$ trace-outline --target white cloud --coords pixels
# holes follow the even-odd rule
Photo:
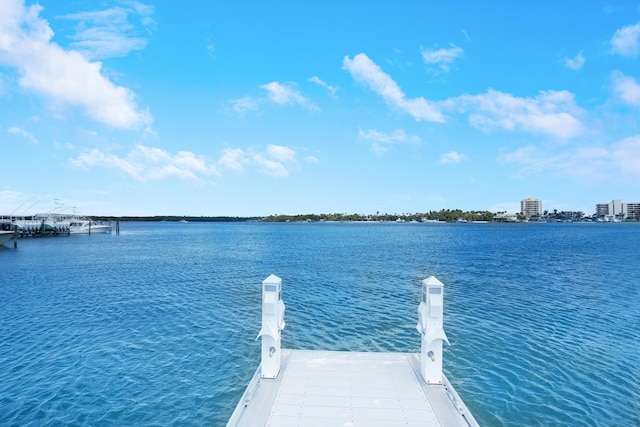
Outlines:
[[[423,98],[406,99],[404,94],[397,84],[364,54],[358,54],[352,59],[344,57],[343,68],[351,73],[354,79],[365,84],[374,92],[379,95],[391,106],[410,115],[418,121],[425,120],[435,122],[444,122],[443,110],[467,114],[471,125],[485,131],[496,129],[526,132],[550,136],[561,139],[570,139],[582,134],[584,129],[581,119],[585,114],[584,110],[576,105],[573,94],[567,91],[541,91],[536,97],[519,97],[491,89],[485,93],[477,95],[465,95],[438,102],[429,101]]]
[[[253,160],[257,167],[260,172],[266,175],[277,177],[284,177],[289,175],[289,172],[283,163],[272,159],[267,158],[260,154],[254,156]]]
[[[71,166],[87,170],[95,166],[119,170],[132,177],[137,180],[143,181],[145,178],[139,171],[140,168],[128,161],[113,154],[105,153],[96,148],[95,148],[90,151],[79,155],[77,159],[68,159]]]
[[[295,151],[289,147],[278,145],[268,145],[263,152],[248,151],[238,148],[225,148],[218,160],[208,160],[203,156],[187,151],[183,151],[173,154],[161,148],[137,145],[129,153],[121,157],[115,154],[104,152],[96,148],[82,153],[76,158],[69,159],[69,164],[75,168],[87,170],[98,167],[117,170],[141,182],[158,180],[174,177],[190,181],[201,182],[208,176],[220,176],[223,170],[242,172],[251,167],[265,175],[280,177],[288,176],[290,171],[299,169]]]
[[[337,87],[333,86],[330,85],[325,82],[316,76],[314,76],[309,79],[309,81],[317,84],[326,89],[330,94],[333,98],[335,96],[337,89]]]
[[[385,152],[395,144],[399,143],[403,143],[408,141],[413,142],[419,142],[419,138],[415,137],[409,137],[404,130],[400,129],[395,130],[394,132],[390,134],[373,129],[364,130],[360,129],[358,135],[359,139],[370,142],[373,150],[378,153],[382,153]]]
[[[616,95],[627,104],[633,106],[640,107],[640,84],[633,78],[616,71],[612,73],[611,77]]]
[[[439,159],[440,164],[448,164],[459,163],[468,158],[463,154],[458,153],[455,151],[450,151],[452,152],[442,154]]]
[[[225,148],[221,157],[218,162],[221,167],[233,170],[240,172],[244,170],[245,166],[250,162],[250,158],[242,149],[238,148]]]
[[[216,165],[207,162],[203,157],[190,152],[183,151],[173,155],[163,149],[138,145],[123,158],[111,153],[105,153],[96,148],[81,154],[75,159],[68,160],[71,166],[87,170],[93,167],[101,167],[118,170],[135,179],[141,181],[157,180],[173,176],[188,180],[201,181],[200,175],[218,175]]]
[[[277,82],[272,82],[259,86],[267,92],[268,99],[276,104],[285,105],[301,105],[311,109],[315,109],[317,108],[303,96],[290,84],[284,84]]]
[[[290,148],[285,146],[275,145],[271,144],[267,146],[267,153],[273,158],[279,161],[287,163],[295,162],[296,152]]]
[[[466,95],[447,101],[447,105],[461,111],[469,112],[469,120],[472,126],[488,131],[497,128],[513,131],[517,130],[547,135],[562,139],[567,139],[575,137],[583,132],[583,126],[579,118],[584,114],[582,109],[576,105],[573,94],[567,91],[543,91],[533,98],[523,98],[491,89],[485,93],[478,95]]]
[[[406,99],[405,95],[397,84],[390,76],[383,72],[379,66],[369,59],[366,54],[362,53],[357,55],[352,59],[345,57],[343,61],[343,68],[349,72],[355,80],[366,85],[372,91],[382,97],[387,104],[403,112],[408,114],[418,121],[426,121],[443,123],[445,120],[443,115],[438,109],[436,104],[423,98]]]
[[[254,154],[253,159],[254,163],[257,165],[260,172],[266,175],[281,177],[288,176],[291,169],[299,169],[295,151],[289,147],[277,145],[267,145],[266,155],[260,154]]]
[[[449,71],[449,65],[458,58],[463,55],[463,49],[452,44],[450,48],[434,49],[424,49],[421,51],[423,59],[426,64],[435,64],[440,66],[443,71]]]
[[[575,70],[580,70],[584,64],[585,63],[585,59],[581,52],[580,52],[573,58],[565,58],[565,66],[570,69]]]
[[[22,129],[15,127],[11,127],[7,129],[8,133],[20,136],[26,139],[33,144],[38,144],[38,140],[34,137],[34,135]]]
[[[19,83],[22,88],[45,96],[57,103],[69,104],[81,107],[88,116],[95,120],[119,129],[132,129],[150,126],[152,120],[148,111],[139,110],[134,101],[134,94],[127,88],[115,85],[101,73],[101,63],[89,61],[76,51],[67,51],[51,40],[53,33],[47,21],[39,17],[42,7],[38,4],[26,7],[21,0],[5,0],[0,3],[0,63],[15,68],[19,74]]]
[[[146,39],[139,36],[137,28],[129,22],[130,17],[134,18],[139,16],[143,26],[147,27],[154,23],[150,15],[154,10],[150,7],[136,3],[129,7],[114,7],[105,10],[86,12],[82,12],[61,16],[57,18],[76,22],[75,33],[70,37],[72,41],[69,46],[78,51],[89,60],[101,59],[126,55],[132,51],[145,49]]]
[[[612,46],[612,52],[624,56],[629,56],[636,57],[640,51],[640,45],[639,41],[640,37],[640,23],[637,24],[620,28],[616,31],[610,42]]]

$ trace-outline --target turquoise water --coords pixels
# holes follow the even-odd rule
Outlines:
[[[121,223],[121,235],[94,235],[20,240],[17,250],[0,246],[0,426],[81,425],[224,425],[259,363],[260,284],[271,272],[282,278],[287,326],[283,333],[283,348],[418,352],[420,343],[415,327],[421,280],[433,274],[445,284],[445,329],[452,345],[445,348],[445,372],[482,426],[640,426],[640,224],[514,224],[188,223]]]

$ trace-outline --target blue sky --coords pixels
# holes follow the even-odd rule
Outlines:
[[[593,214],[595,204],[618,200],[640,202],[640,2],[560,1],[430,2],[424,1],[228,2],[3,0],[0,4],[0,215],[46,212],[59,206],[91,215],[183,215],[240,216],[317,213],[408,213],[447,209],[519,212],[519,200],[531,197],[543,200],[543,209],[578,210]]]

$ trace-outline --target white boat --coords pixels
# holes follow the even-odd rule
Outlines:
[[[69,231],[70,221],[67,215],[55,213],[47,213],[43,214],[37,214],[33,216],[33,221],[39,224],[44,224],[42,231],[48,232],[59,233],[65,233]]]
[[[71,220],[69,230],[70,234],[105,234],[110,233],[112,228],[110,224],[104,224],[96,222],[89,218],[83,218],[79,217]]]
[[[42,221],[32,219],[28,220],[23,217],[8,217],[5,219],[3,219],[3,223],[17,229],[20,234],[34,234],[41,231],[42,225]]]
[[[0,245],[2,245],[10,240],[14,236],[14,232],[12,231],[1,231],[0,229]]]

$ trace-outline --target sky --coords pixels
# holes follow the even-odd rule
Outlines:
[[[28,215],[51,211],[110,216],[182,215],[189,216],[254,216],[321,213],[398,214],[450,209],[520,212],[520,200],[530,197],[542,200],[544,210],[579,210],[592,215],[596,203],[640,202],[640,2],[582,0],[522,2],[426,1],[232,1],[0,0],[0,215]]]

